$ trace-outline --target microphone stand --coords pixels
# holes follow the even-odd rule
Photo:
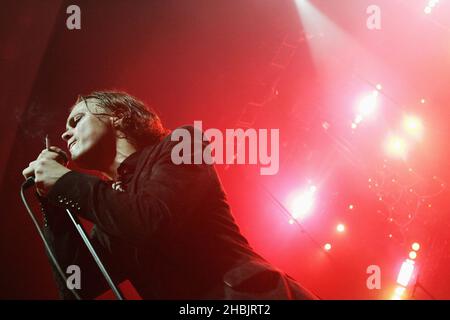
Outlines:
[[[96,263],[102,274],[118,300],[124,300],[118,288],[114,283],[99,257],[92,245],[82,226],[79,222],[76,216],[71,213],[69,209],[65,209],[68,215],[85,244]]]
[[[77,230],[90,253],[115,296],[119,300],[123,300],[122,295],[117,287],[112,280],[110,276],[99,257],[92,245],[84,230],[82,226],[79,222],[76,216],[71,213],[69,209],[66,209],[67,214]],[[26,200],[24,195],[24,191],[28,188],[34,185],[34,177],[30,177],[21,185],[21,197],[24,204],[40,236],[49,255],[50,259],[56,268],[59,274],[67,285],[67,279],[61,268],[44,235],[33,213]],[[80,296],[77,293],[74,289],[69,289],[73,294],[77,300],[81,300]]]

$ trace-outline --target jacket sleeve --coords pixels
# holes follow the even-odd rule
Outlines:
[[[89,175],[74,171],[68,172],[59,179],[50,191],[48,197],[50,202],[73,209],[83,217],[91,221],[107,234],[121,238],[135,246],[144,245],[159,235],[171,232],[191,217],[201,200],[210,190],[211,166],[203,164],[181,164],[177,165],[172,162],[171,155],[172,147],[177,143],[165,139],[151,168],[144,168],[145,179],[141,179],[137,193],[131,193],[116,191],[106,182],[94,176]]]
[[[81,289],[74,289],[82,299],[93,299],[109,289],[107,283],[80,236],[75,229],[64,209],[56,207],[49,203],[47,199],[38,197],[41,205],[41,209],[44,215],[44,235],[51,249],[63,272],[64,272],[68,278],[71,274],[66,273],[68,266],[75,265],[80,268],[80,277]],[[91,232],[90,239],[91,243],[110,274],[115,284],[119,284],[125,278],[114,267],[111,254],[106,246],[99,241],[99,234],[96,226],[94,226]],[[59,293],[60,298],[71,300],[76,298],[68,288],[67,285],[58,272],[50,259],[53,274]]]

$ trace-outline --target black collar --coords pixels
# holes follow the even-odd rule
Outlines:
[[[118,175],[119,179],[120,179],[129,175],[132,175],[136,169],[140,155],[142,150],[139,150],[127,157],[119,166],[117,170]]]

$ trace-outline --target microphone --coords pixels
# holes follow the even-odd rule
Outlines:
[[[35,183],[34,177],[28,177],[26,181],[22,184],[22,189],[26,189],[34,185]]]
[[[35,180],[33,176],[29,177],[28,177],[24,183],[23,182],[22,187],[24,190],[34,185],[35,184]],[[68,158],[66,154],[63,152],[57,152],[64,162],[65,163],[69,162],[68,161]],[[46,135],[45,140],[45,146],[47,150],[50,150],[50,142],[48,136],[49,135]]]
[[[24,181],[21,187],[23,191],[24,190],[27,189],[35,184],[35,180],[33,176],[31,176],[27,178],[26,181]],[[48,135],[46,135],[45,140],[45,146],[47,150],[49,150],[50,144],[49,140]]]

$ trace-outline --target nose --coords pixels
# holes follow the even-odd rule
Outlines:
[[[71,130],[66,130],[61,136],[61,137],[64,141],[68,142],[69,140],[73,135],[73,133],[71,133]]]

